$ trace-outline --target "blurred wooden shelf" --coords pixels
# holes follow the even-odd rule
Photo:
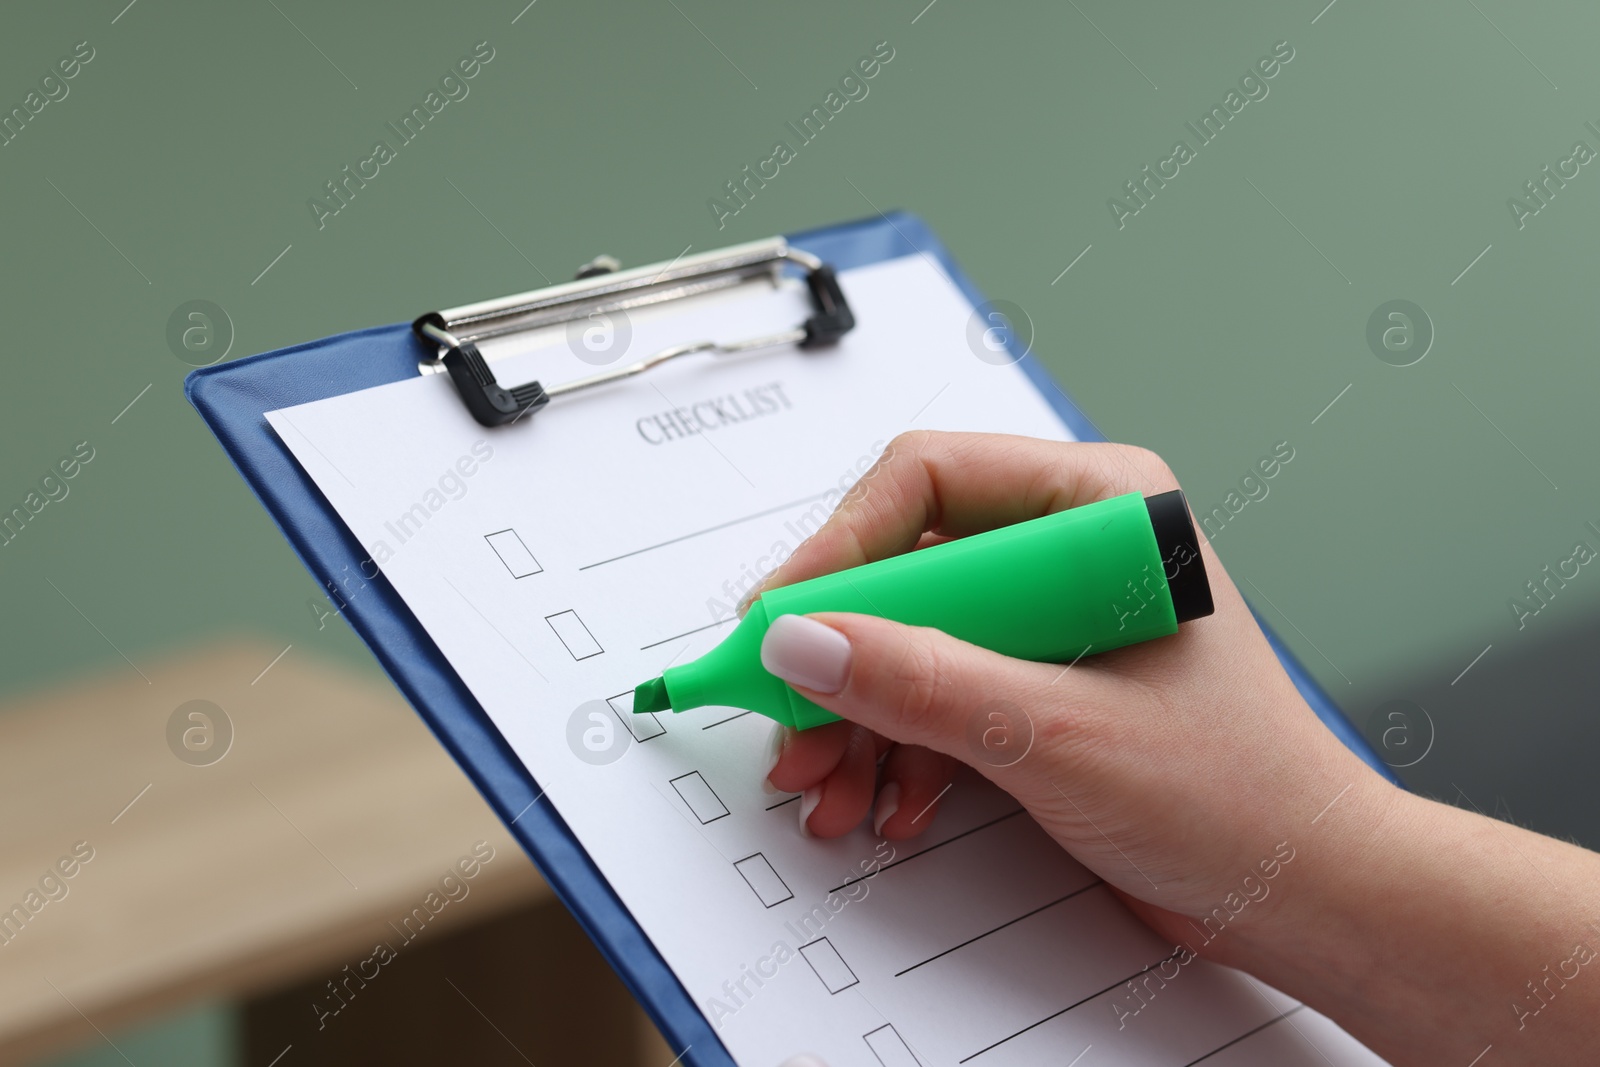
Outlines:
[[[388,683],[318,662],[297,644],[275,662],[282,648],[233,640],[191,650],[137,671],[123,667],[0,707],[0,922],[79,841],[93,847],[94,857],[65,882],[67,892],[0,937],[0,1061],[12,1062],[52,1050],[194,998],[239,998],[309,975],[333,979],[384,941],[397,942],[396,928],[479,840],[490,843],[495,855],[426,926],[418,943],[550,895],[540,876],[458,767]],[[195,699],[211,701],[231,719],[234,739],[223,757],[206,767],[182,761],[168,745],[168,721],[177,707]]]

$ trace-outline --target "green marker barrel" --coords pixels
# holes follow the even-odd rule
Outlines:
[[[684,711],[709,704],[751,710],[802,730],[839,718],[805,698],[762,666],[759,649],[769,624],[780,615],[838,611],[874,615],[912,625],[933,627],[960,639],[1015,658],[1058,663],[1175,633],[1179,624],[1213,613],[1213,602],[1184,494],[1176,490],[1145,499],[1132,493],[763,592],[727,639],[698,660],[672,667],[635,688],[634,712]]]

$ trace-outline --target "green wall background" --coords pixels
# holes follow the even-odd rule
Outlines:
[[[723,0],[345,5],[103,0],[10,8],[0,19],[0,109],[10,111],[82,40],[95,56],[0,154],[0,297],[9,354],[0,393],[0,511],[19,505],[56,461],[87,440],[96,458],[0,554],[0,601],[6,605],[0,695],[56,684],[79,672],[139,663],[222,631],[249,631],[372,671],[371,659],[341,624],[318,629],[310,580],[181,395],[185,365],[168,345],[168,316],[188,300],[213,300],[232,320],[231,358],[560,279],[601,250],[634,264],[901,207],[925,216],[988,295],[1023,306],[1036,330],[1035,350],[1106,435],[1164,453],[1201,510],[1221,504],[1257,460],[1287,440],[1296,458],[1215,539],[1235,579],[1358,723],[1392,678],[1427,670],[1447,679],[1487,646],[1510,655],[1588,616],[1600,598],[1600,576],[1581,575],[1521,631],[1508,600],[1581,539],[1600,547],[1593,409],[1600,378],[1592,326],[1600,168],[1586,167],[1520,230],[1506,202],[1581,139],[1600,150],[1600,77],[1590,56],[1600,13],[1580,3],[1229,0],[1226,4],[1074,2],[736,4]],[[796,160],[721,229],[707,203],[882,40],[895,57]],[[480,41],[495,51],[471,86],[321,229],[306,205]],[[1198,157],[1119,230],[1106,201],[1157,159],[1281,40],[1295,56]],[[1437,334],[1421,363],[1390,367],[1367,346],[1368,315],[1393,298],[1421,305]],[[193,1037],[226,1045],[227,1014],[203,1014],[187,1029],[150,1035],[170,1058]]]
[[[988,295],[1021,304],[1037,329],[1036,351],[1109,437],[1155,447],[1173,463],[1198,508],[1220,504],[1256,460],[1287,440],[1296,458],[1217,538],[1217,548],[1254,601],[1333,692],[1422,660],[1464,666],[1488,643],[1510,648],[1593,607],[1600,582],[1584,573],[1521,632],[1507,601],[1600,520],[1590,434],[1599,375],[1590,328],[1600,181],[1586,166],[1520,231],[1505,202],[1581,138],[1599,149],[1600,79],[1589,54],[1600,14],[1578,3],[1232,2],[1225,5],[923,2],[739,6],[719,0],[576,4],[560,0],[327,6],[292,0],[242,5],[117,0],[8,10],[0,40],[0,106],[14,107],[76,42],[89,40],[95,57],[0,155],[1,284],[10,353],[0,407],[0,503],[9,509],[76,441],[90,441],[96,458],[0,555],[0,589],[8,614],[0,691],[40,687],[82,669],[144,659],[221,630],[247,629],[361,665],[370,661],[343,626],[319,630],[306,601],[318,592],[180,394],[186,367],[167,346],[168,315],[191,298],[219,303],[235,326],[230,358],[562,278],[600,250],[633,264],[904,206],[928,219]],[[495,51],[469,89],[321,230],[307,204],[480,40]],[[882,40],[895,57],[818,138],[721,231],[707,202]],[[1106,205],[1266,54],[1286,39],[1295,59],[1122,230]],[[1368,314],[1396,297],[1422,305],[1437,331],[1426,359],[1401,369],[1379,361],[1365,342]]]

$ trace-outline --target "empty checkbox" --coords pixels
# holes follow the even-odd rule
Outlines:
[[[728,815],[728,810],[700,772],[696,771],[671,780],[673,787],[702,824],[707,824]]]
[[[856,984],[858,979],[828,938],[824,937],[802,946],[799,951],[830,993],[836,994]]]
[[[484,536],[486,540],[510,573],[513,578],[519,579],[543,572],[542,568],[523,542],[514,529],[507,529]]]
[[[586,627],[575,611],[569,610],[548,616],[546,620],[573,658],[580,661],[602,653],[603,649]]]
[[[763,854],[759,852],[735,862],[735,867],[765,906],[769,908],[793,898],[793,894]]]
[[[883,1067],[920,1067],[919,1062],[893,1026],[888,1024],[864,1035],[865,1041]]]

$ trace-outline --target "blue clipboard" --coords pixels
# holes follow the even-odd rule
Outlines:
[[[537,803],[542,791],[397,592],[380,573],[341,612],[442,744],[473,781],[674,1048],[688,1050],[680,1062],[701,1067],[734,1063],[705,1017],[552,806]],[[360,574],[365,551],[266,422],[265,412],[415,377],[420,363],[436,353],[417,338],[407,322],[351,332],[194,371],[185,379],[187,396],[319,584]],[[933,257],[975,307],[984,299],[927,226],[913,215],[896,213],[792,235],[789,243],[822,258],[839,271],[913,254]],[[1389,780],[1399,782],[1272,631],[1261,622],[1272,646],[1308,704],[1341,740]],[[1080,440],[1105,440],[1035,359],[1020,352],[1022,368]]]

